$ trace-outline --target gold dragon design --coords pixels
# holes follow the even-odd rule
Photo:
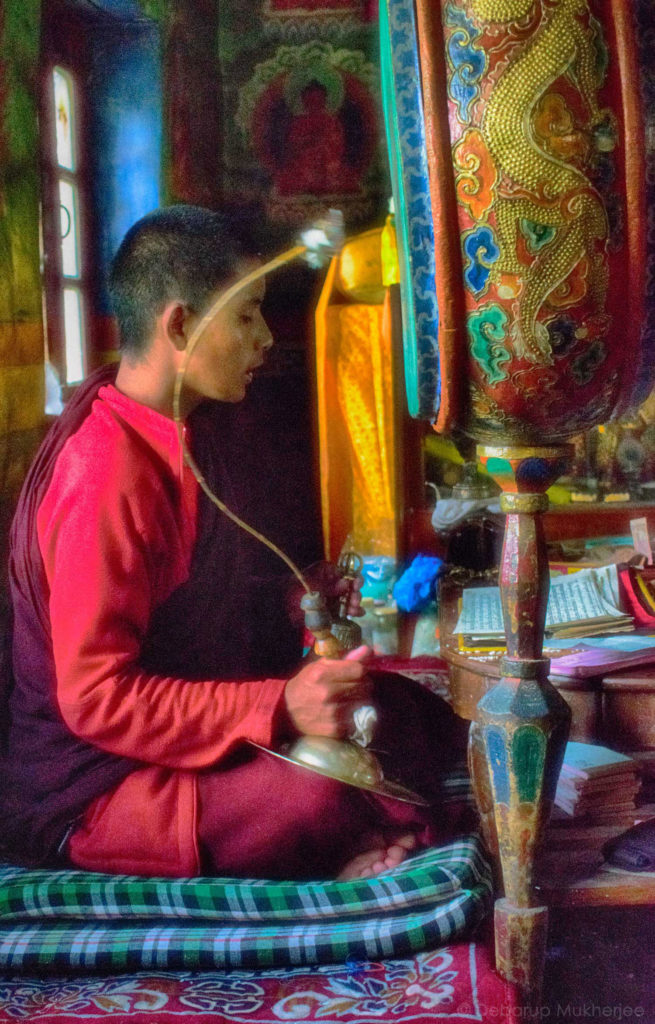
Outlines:
[[[539,145],[533,127],[535,109],[547,90],[565,74],[582,96],[589,114],[585,131],[592,135],[595,127],[607,121],[607,114],[599,109],[597,95],[601,83],[597,65],[597,54],[591,34],[586,32],[579,16],[589,14],[588,0],[560,0],[527,46],[524,54],[509,64],[491,90],[482,117],[482,131],[502,182],[497,191],[495,209],[501,255],[492,272],[497,282],[503,274],[515,274],[522,284],[512,339],[516,355],[536,364],[551,364],[553,360],[547,327],[536,318],[549,293],[562,282],[585,255],[589,261],[589,291],[598,309],[603,309],[609,280],[604,252],[608,236],[608,224],[603,201],[594,186],[581,170],[549,153]],[[506,24],[526,17],[534,7],[535,0],[471,0],[470,10],[479,23]],[[541,249],[529,270],[519,259],[516,240],[523,220],[555,230],[551,241]]]

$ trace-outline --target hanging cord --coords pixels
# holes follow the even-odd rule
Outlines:
[[[174,385],[173,410],[180,445],[184,459],[204,493],[214,505],[239,527],[254,537],[276,554],[290,569],[308,594],[312,592],[310,587],[300,570],[286,553],[265,536],[238,516],[214,494],[191,453],[186,442],[183,422],[180,412],[180,399],[185,374],[192,354],[204,331],[225,306],[244,289],[267,274],[303,255],[307,254],[309,247],[305,245],[297,245],[258,267],[226,290],[216,300],[194,329],[188,341],[183,360],[177,372]]]

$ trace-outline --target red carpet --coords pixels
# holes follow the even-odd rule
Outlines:
[[[478,945],[461,944],[406,960],[274,971],[264,974],[244,971],[191,973],[145,972],[133,975],[100,977],[39,978],[28,977],[0,978],[0,1022],[37,1021],[47,1024],[79,1024],[80,1020],[108,1024],[174,1024],[179,1020],[195,1024],[217,1024],[222,1021],[243,1024],[279,1024],[284,1021],[354,1024],[383,1024],[394,1021],[398,1024],[465,1024],[512,1019],[512,1005],[506,987],[490,968],[487,949]]]

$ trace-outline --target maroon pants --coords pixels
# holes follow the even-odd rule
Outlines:
[[[441,781],[444,770],[461,750],[463,737],[460,723],[444,702],[407,678],[384,673],[375,679],[375,699],[380,711],[379,729],[372,745],[380,759],[386,776],[406,784],[429,801],[429,809],[343,784],[254,749],[245,748],[218,769],[204,772],[199,777],[200,809],[198,831],[206,872],[224,875],[296,879],[332,877],[357,853],[371,848],[371,837],[375,835],[388,839],[408,831],[415,832],[420,846],[445,840],[452,832],[453,822],[442,802]]]

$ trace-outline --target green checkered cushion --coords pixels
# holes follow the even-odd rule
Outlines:
[[[476,836],[468,836],[446,846],[426,850],[410,858],[391,871],[373,878],[345,882],[327,881],[305,883],[206,877],[183,879],[113,875],[77,870],[52,871],[41,869],[33,870],[7,866],[0,868],[0,924],[10,919],[41,918],[75,919],[152,918],[273,922],[297,919],[318,920],[371,914],[446,902],[479,885],[488,873]]]
[[[209,878],[171,880],[73,871],[29,870],[6,866],[0,870],[0,969],[21,970],[132,970],[142,966],[181,969],[216,967],[260,967],[341,961],[346,959],[402,956],[462,937],[482,919],[491,901],[491,873],[477,837],[471,834],[441,848],[423,851],[393,870],[371,879],[337,882],[298,883]]]

